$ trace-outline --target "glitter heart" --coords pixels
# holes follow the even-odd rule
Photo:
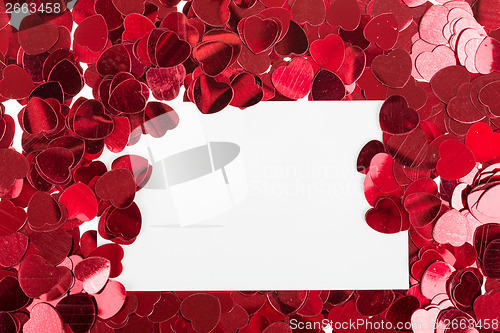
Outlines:
[[[456,210],[452,209],[447,212],[440,217],[437,221],[434,227],[433,232],[433,237],[435,241],[441,244],[445,244],[447,243],[453,246],[458,247],[462,245],[467,241],[472,240],[472,234],[469,235],[468,225],[467,220],[461,213]]]
[[[165,68],[150,68],[146,73],[146,79],[147,83],[151,90],[153,95],[156,99],[163,100],[171,100],[178,96],[181,87],[184,81],[186,75],[186,71],[183,65],[178,65],[173,67]]]
[[[63,324],[62,320],[60,316],[56,310],[50,305],[46,303],[39,303],[32,308],[30,314],[30,319],[24,324],[23,328],[23,332],[28,333],[50,332],[57,333],[64,333]]]
[[[424,52],[418,55],[415,60],[415,66],[418,72],[425,80],[430,81],[435,74],[440,70],[449,66],[453,66],[457,64],[454,51],[445,45],[441,45],[436,47],[436,48],[429,52]]]

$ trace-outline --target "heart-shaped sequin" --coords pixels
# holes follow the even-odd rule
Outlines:
[[[286,66],[281,66],[276,69],[275,70],[272,75],[272,82],[276,89],[283,95],[292,99],[299,99],[304,97],[309,93],[314,75],[311,63],[303,58],[295,58]]]
[[[208,294],[195,294],[188,297],[182,301],[180,308],[183,317],[190,321],[195,331],[199,333],[207,333],[212,331],[220,321],[221,309],[219,300],[215,296]]]

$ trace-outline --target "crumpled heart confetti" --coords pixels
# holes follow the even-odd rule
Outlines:
[[[374,324],[392,323],[423,324],[427,329],[410,326],[414,333],[449,332],[448,322],[470,332],[499,331],[500,309],[500,131],[500,21],[498,2],[492,0],[428,2],[424,0],[214,0],[78,0],[71,10],[65,1],[32,3],[36,5],[15,29],[9,22],[14,5],[8,0],[0,8],[0,101],[15,99],[24,106],[17,116],[0,106],[0,326],[4,332],[168,332],[291,333],[295,321],[309,326],[299,332],[321,332],[321,323],[326,319],[333,323],[365,319]],[[264,101],[307,100],[385,100],[378,116],[383,139],[370,141],[362,149],[355,165],[365,177],[364,192],[371,209],[365,214],[368,226],[381,233],[409,232],[410,289],[406,291],[333,291],[129,292],[117,279],[122,271],[123,246],[133,243],[141,231],[142,217],[134,194],[148,183],[153,168],[143,156],[127,155],[117,158],[109,171],[98,159],[105,148],[117,154],[144,135],[160,138],[179,125],[179,115],[165,102],[148,102],[150,95],[161,101],[174,100],[182,91],[184,100],[194,103],[202,114],[217,113],[229,105],[245,109]],[[98,216],[98,230],[80,234],[79,226]],[[22,130],[22,153],[13,148],[16,120]],[[92,87],[93,99],[75,98],[85,85]],[[97,247],[97,232],[112,243]],[[333,326],[336,333],[352,331]]]

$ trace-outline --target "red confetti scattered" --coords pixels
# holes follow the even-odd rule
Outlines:
[[[9,25],[9,16],[0,9],[0,94],[2,100],[17,99],[24,107],[17,118],[22,130],[22,155],[12,148],[16,124],[9,110],[0,109],[0,313],[0,325],[8,332],[135,332],[291,332],[290,319],[319,324],[324,318],[343,322],[370,317],[370,323],[425,323],[500,320],[498,290],[500,237],[498,199],[500,106],[498,102],[500,55],[498,4],[489,0],[428,3],[419,0],[331,1],[310,0],[220,1],[195,0],[184,5],[181,13],[176,11],[177,1],[79,0],[71,12],[63,5],[61,15],[27,15],[18,31]],[[147,184],[153,168],[143,156],[126,155],[113,161],[111,172],[97,159],[105,147],[115,153],[136,142],[142,133],[160,138],[179,124],[179,116],[169,105],[149,100],[150,92],[157,100],[174,100],[185,86],[185,99],[193,102],[202,113],[215,113],[230,105],[246,109],[264,100],[295,99],[325,100],[386,99],[379,116],[383,140],[369,142],[361,151],[356,166],[365,176],[365,196],[372,207],[365,216],[369,227],[386,234],[409,230],[411,287],[408,291],[297,291],[209,293],[127,293],[119,282],[108,280],[121,274],[123,250],[119,244],[131,244],[139,234],[142,222],[140,210],[134,202],[135,192]],[[98,247],[92,232],[79,236],[78,225],[99,216],[99,235],[116,243]],[[92,87],[95,100],[73,99],[85,85]],[[85,74],[78,62],[89,64]],[[77,24],[72,41],[73,21]]]

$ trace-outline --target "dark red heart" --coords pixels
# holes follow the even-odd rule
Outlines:
[[[74,161],[74,156],[72,152],[66,148],[56,147],[45,149],[35,157],[36,164],[36,168],[41,177],[50,183],[56,185],[63,185],[68,183],[71,179],[71,173],[70,171]]]
[[[243,37],[248,47],[253,53],[258,54],[267,50],[276,42],[280,34],[280,29],[278,25],[274,20],[270,19],[263,19],[258,16],[252,16],[247,18],[244,22],[243,31]]]
[[[348,31],[352,31],[356,29],[360,23],[361,15],[360,9],[357,1],[353,0],[334,0],[331,4],[326,14],[326,20],[330,25],[335,26],[340,26],[344,30]]]
[[[190,321],[195,331],[199,333],[207,333],[212,331],[216,327],[220,320],[221,312],[221,307],[218,298],[212,295],[199,293],[192,295],[183,300],[180,307],[180,310],[184,318]]]
[[[233,78],[231,82],[231,86],[233,90],[234,94],[233,98],[229,104],[236,107],[245,108],[256,104],[262,100],[264,95],[262,87],[256,83],[256,78],[252,74],[246,73],[241,73]]]
[[[0,82],[0,95],[8,99],[20,99],[28,97],[29,95],[35,87],[35,86],[29,74],[22,68],[16,65],[7,65],[3,70],[3,77]]]
[[[0,236],[6,236],[11,235],[22,228],[26,221],[27,214],[21,207],[17,207],[11,202],[7,200],[2,200],[0,203],[0,220],[2,221],[0,225]]]
[[[380,199],[375,203],[375,207],[371,209],[366,213],[365,218],[369,226],[373,229],[379,232],[389,234],[400,232],[402,229],[402,218],[400,210],[396,202],[392,199],[388,197],[385,197]]]
[[[201,68],[204,73],[210,76],[216,76],[222,73],[229,65],[231,61],[232,57],[233,48],[229,44],[219,41],[209,41],[198,44],[194,47],[192,52],[193,58],[201,64]]]
[[[0,311],[5,312],[11,312],[16,311],[22,308],[27,305],[30,299],[22,290],[16,277],[12,276],[5,276],[0,279]]]
[[[374,58],[371,64],[371,70],[376,78],[385,85],[394,88],[403,88],[411,77],[412,65],[412,61],[408,52],[402,49],[395,49],[387,55],[380,55]]]
[[[58,269],[52,265],[47,265],[43,258],[37,255],[31,254],[24,258],[19,268],[19,282],[22,289],[27,296],[34,298],[36,298],[52,290],[52,289],[59,281],[60,277]]]
[[[167,68],[150,68],[146,73],[146,80],[148,85],[151,90],[154,97],[160,100],[171,100],[178,96],[181,87],[184,81],[186,74],[185,66],[179,65]]]
[[[112,205],[123,210],[132,204],[135,197],[136,185],[133,176],[129,170],[125,169],[116,169],[107,172],[98,179],[95,185],[95,192],[98,197],[106,201],[110,201]]]
[[[97,140],[107,137],[113,130],[114,124],[112,119],[104,113],[104,107],[101,102],[94,100],[87,100],[78,106],[75,112],[73,123],[73,129],[77,135],[85,139]]]
[[[384,50],[388,50],[393,48],[398,38],[399,33],[398,22],[396,16],[392,13],[386,13],[373,17],[364,28],[364,35],[366,39],[372,43],[376,44],[380,49]]]
[[[204,75],[200,75],[194,82],[193,93],[194,100],[196,105],[201,112],[207,114],[219,112],[227,106],[231,101],[233,97],[233,91],[231,87],[228,83],[216,81],[214,78]]]
[[[58,118],[56,113],[52,107],[48,103],[41,99],[37,97],[32,97],[29,101],[25,108],[21,111],[20,116],[20,122],[27,133],[31,134],[35,134],[42,133],[46,134],[55,130],[58,124]]]
[[[498,92],[500,88],[500,81],[495,81],[488,84],[481,89],[479,93],[479,98],[480,102],[487,106],[489,111],[493,116],[498,117],[500,116],[500,103],[498,99]]]
[[[397,95],[387,97],[382,106],[379,115],[379,120],[382,131],[387,132],[385,133],[396,135],[408,133],[415,129],[419,124],[420,120],[419,115],[414,109],[408,107],[408,103],[404,97]]]
[[[431,223],[438,215],[441,209],[441,199],[433,195],[423,192],[415,193],[410,195],[405,198],[404,205],[409,214],[410,221],[415,227],[420,228],[425,226]]]
[[[108,27],[106,21],[102,15],[92,15],[83,20],[77,27],[74,34],[74,42],[82,46],[86,47],[93,52],[99,52],[103,50],[106,46],[108,41]]]

